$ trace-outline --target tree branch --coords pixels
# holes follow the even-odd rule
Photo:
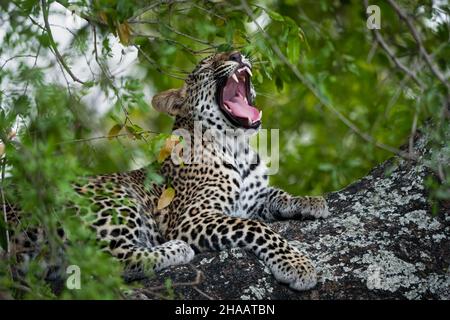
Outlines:
[[[384,40],[381,34],[377,29],[373,29],[372,32],[377,42],[386,53],[390,59],[397,67],[398,68],[405,73],[411,78],[423,89],[423,85],[422,81],[419,80],[414,72],[409,69],[399,61],[399,60],[395,55],[392,50]],[[367,4],[367,0],[365,0],[366,5]]]
[[[149,63],[153,65],[158,72],[163,74],[167,74],[167,75],[176,79],[183,80],[184,82],[185,78],[169,73],[161,69],[156,62],[152,59],[137,45],[133,45],[142,55]]]
[[[4,189],[4,182],[6,163],[6,157],[1,158],[1,175],[0,190],[2,201],[2,205],[3,217],[5,225],[5,235],[6,247],[5,249],[6,253],[6,257],[9,257],[10,251],[10,241],[8,227],[8,220],[6,206],[6,199],[5,197],[3,187]]]
[[[197,286],[203,282],[204,278],[203,272],[198,270],[196,270],[196,276],[194,280],[189,282],[176,282],[171,285],[172,288],[183,287],[191,287],[200,294],[210,300],[214,300],[211,297],[199,289]],[[167,285],[159,285],[161,286],[157,286],[139,289],[135,290],[135,292],[141,292],[145,294],[154,296],[160,298],[165,299],[167,298],[157,292],[159,291],[167,289]]]
[[[405,21],[412,35],[416,42],[420,52],[432,72],[445,87],[450,92],[450,85],[447,81],[445,77],[438,68],[433,61],[431,56],[429,55],[424,46],[422,41],[421,36],[418,31],[413,24],[410,18],[400,7],[394,0],[387,0],[391,6],[396,12],[401,19]]]
[[[6,64],[15,59],[20,58],[35,58],[35,55],[29,54],[19,54],[5,60],[4,63],[0,66],[0,70],[2,70],[5,66]]]
[[[63,141],[57,144],[65,144],[83,142],[88,142],[96,140],[117,138],[125,136],[130,136],[130,133],[121,133],[123,134],[109,135],[99,136],[87,138],[70,140],[66,141]],[[143,130],[145,131],[136,132],[135,135],[140,135],[148,133],[149,134],[159,134],[159,132],[157,132],[149,130]]]
[[[185,3],[189,1],[187,0],[162,0],[157,2],[156,2],[149,5],[145,7],[140,10],[128,20],[131,21],[132,21],[138,17],[151,10],[161,5],[166,4],[170,5],[176,3]]]
[[[46,0],[41,0],[41,2],[43,13],[43,17],[46,31],[49,37],[50,43],[51,46],[57,59],[62,66],[70,76],[72,80],[81,84],[85,83],[75,76],[69,67],[64,60],[57,47],[57,45],[54,39],[52,34],[50,24],[49,26],[48,13],[49,7]]]

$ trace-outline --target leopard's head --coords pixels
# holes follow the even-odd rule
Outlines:
[[[172,89],[159,93],[153,97],[152,104],[158,111],[165,112],[176,117],[176,125],[190,123],[194,121],[201,121],[203,127],[209,129],[258,129],[261,123],[261,112],[253,105],[255,97],[255,91],[251,82],[251,63],[245,56],[238,52],[216,54],[202,60],[187,78],[183,87],[178,89]]]

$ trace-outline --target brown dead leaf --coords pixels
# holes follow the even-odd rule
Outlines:
[[[169,206],[173,199],[175,195],[175,190],[171,187],[167,188],[162,192],[162,193],[158,201],[157,208],[157,210],[161,210]]]
[[[108,135],[108,139],[110,140],[117,136],[122,129],[124,127],[120,124],[116,124],[109,130]]]
[[[128,45],[130,41],[131,32],[131,28],[129,24],[125,21],[124,23],[118,25],[117,30],[120,41],[123,45]]]
[[[100,21],[105,24],[107,24],[108,19],[106,13],[104,12],[100,12],[99,15]]]
[[[180,137],[175,135],[171,135],[170,137],[166,139],[165,144],[160,151],[160,152],[157,159],[158,163],[162,163],[171,153],[173,149],[180,141]]]

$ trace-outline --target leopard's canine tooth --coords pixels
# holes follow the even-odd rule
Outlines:
[[[233,73],[232,76],[233,80],[237,82],[238,84],[239,82],[239,81],[235,73]]]

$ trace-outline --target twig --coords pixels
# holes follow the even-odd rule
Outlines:
[[[6,245],[6,257],[9,257],[10,251],[10,241],[8,227],[8,220],[6,208],[6,199],[5,197],[3,187],[4,189],[4,182],[6,163],[6,158],[4,157],[0,160],[2,160],[1,169],[1,176],[0,191],[2,199],[2,206],[4,218],[5,227]]]
[[[370,135],[361,131],[353,122],[347,118],[322,96],[318,91],[299,71],[293,64],[292,65],[274,41],[260,25],[257,21],[250,8],[245,0],[240,1],[245,12],[249,15],[264,37],[271,46],[273,50],[282,62],[289,67],[294,74],[314,95],[321,103],[335,114],[343,123],[364,140],[383,150],[388,151],[401,157],[410,160],[417,160],[418,158],[416,155],[412,156],[408,153],[393,147],[377,141]]]
[[[176,287],[191,286],[198,292],[203,295],[207,298],[213,300],[212,298],[205,293],[200,290],[195,286],[200,285],[204,278],[202,271],[196,270],[196,276],[194,280],[195,281],[187,282],[182,282],[174,283],[170,286],[174,288]],[[168,288],[164,285],[159,285],[161,286],[149,287],[150,288],[137,289],[137,291],[141,292],[148,295],[149,294],[161,299],[168,299],[165,296],[157,292]]]
[[[156,36],[133,32],[131,36],[138,37],[144,37],[149,39],[150,40],[156,40],[168,42],[178,46],[190,54],[195,55],[203,54],[204,50],[194,50],[191,48],[178,41],[172,39],[157,37]],[[186,74],[190,73],[184,70],[181,70],[180,73]]]
[[[409,139],[409,147],[408,149],[410,154],[414,154],[414,140],[417,128],[418,116],[419,112],[419,108],[416,108],[413,119],[413,122],[411,127],[411,131]]]
[[[57,3],[68,10],[71,11],[80,17],[85,20],[92,25],[96,25],[95,24],[102,26],[108,26],[108,24],[95,17],[86,15],[81,12],[76,12],[75,10],[71,9],[69,9],[70,2],[57,0],[55,2]]]
[[[107,65],[105,65],[100,61],[97,48],[97,40],[96,27],[93,25],[94,49],[94,56],[97,63],[102,73],[106,78],[116,97],[119,104],[125,115],[125,119],[124,124],[125,125],[127,121],[132,125],[133,125],[133,123],[129,117],[129,113],[125,106],[123,104],[121,99],[120,98],[119,91],[116,87],[113,80],[113,77]]]
[[[162,4],[160,1],[159,2],[153,3],[139,10],[138,11],[138,12],[129,19],[129,22],[133,22],[134,19],[140,16],[146,12],[147,12],[158,6]]]
[[[193,289],[203,296],[207,298],[209,300],[215,300],[215,299],[208,295],[197,287],[198,286],[193,286]]]
[[[96,140],[107,139],[116,138],[130,135],[130,133],[121,133],[123,134],[109,135],[99,136],[81,139],[77,139],[59,142],[58,144],[65,144],[83,142],[88,142]],[[136,135],[139,135],[147,133],[155,134],[159,134],[159,132],[157,132],[149,130],[146,130],[138,132],[137,131]]]
[[[76,33],[69,28],[61,25],[55,24],[50,24],[50,26],[57,27],[65,30],[70,33],[73,37],[74,39],[77,37]],[[95,75],[91,67],[91,63],[88,58],[85,52],[82,53],[82,54],[88,67],[93,78],[94,79],[95,79]],[[85,27],[89,26],[89,23],[88,23]]]
[[[2,70],[7,63],[17,58],[33,58],[36,56],[29,54],[20,54],[16,55],[5,60],[3,64],[0,66],[0,70]]]
[[[131,22],[131,20],[127,22],[130,24],[159,24],[160,22],[161,21],[155,20],[132,20]]]
[[[70,76],[72,80],[81,84],[85,83],[75,76],[69,67],[64,60],[58,49],[55,41],[52,34],[50,24],[49,26],[48,13],[49,8],[46,0],[41,0],[42,9],[43,13],[43,17],[46,31],[48,35],[50,44],[58,61]]]
[[[417,83],[423,91],[423,85],[422,81],[419,80],[414,72],[409,69],[402,63],[399,60],[395,55],[393,51],[385,41],[382,36],[380,32],[376,29],[372,29],[372,34],[374,35],[375,39],[377,42],[386,53],[390,59],[397,67],[398,68],[405,73]],[[367,8],[368,6],[368,0],[364,0],[365,7]]]
[[[423,84],[422,83],[413,72],[400,62],[393,52],[384,40],[380,33],[377,29],[373,29],[372,31],[374,35],[376,40],[387,54],[388,56],[394,64],[416,82],[419,86],[423,88]]]
[[[164,24],[164,26],[174,33],[182,36],[199,43],[205,45],[206,45],[212,48],[216,48],[219,46],[211,44],[207,41],[200,39],[194,37],[180,31],[174,28],[167,24]]]
[[[177,3],[181,3],[190,2],[187,0],[163,0],[156,2],[149,5],[141,9],[129,19],[129,21],[133,21],[134,19],[151,10],[158,6],[166,4],[169,5]]]
[[[396,12],[401,19],[405,21],[412,35],[416,42],[420,52],[432,72],[445,87],[450,91],[450,85],[447,81],[445,77],[438,68],[433,61],[431,56],[429,55],[424,46],[420,35],[418,31],[414,26],[410,18],[398,5],[394,0],[387,0],[391,6]]]
[[[194,280],[195,281],[186,282],[182,282],[174,283],[170,286],[174,287],[191,286],[195,286],[201,284],[201,281],[202,283],[204,277],[202,271],[198,270],[196,270],[196,276]],[[166,289],[166,286],[162,285],[158,286],[152,287],[149,288],[146,288],[146,290],[155,291],[163,290]]]
[[[148,56],[139,46],[135,45],[133,45],[134,47],[138,49],[138,50],[150,64],[152,64],[158,72],[163,74],[167,74],[167,75],[180,80],[186,80],[182,77],[180,77],[167,72],[161,69],[155,61]]]
[[[366,61],[370,64],[373,58],[373,56],[374,56],[379,44],[377,43],[379,42],[373,42],[371,47],[368,53]]]

